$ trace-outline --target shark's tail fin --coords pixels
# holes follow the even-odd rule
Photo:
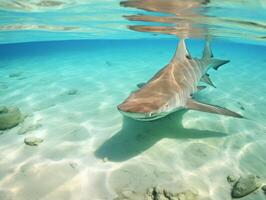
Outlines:
[[[230,61],[228,60],[215,59],[214,60],[213,55],[210,45],[210,40],[208,37],[205,42],[205,45],[203,53],[202,60],[208,61],[209,62],[209,66],[215,69],[216,70],[221,66],[224,64],[228,63]]]

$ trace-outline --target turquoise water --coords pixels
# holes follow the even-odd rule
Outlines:
[[[234,37],[226,34],[213,35],[212,48],[215,57],[232,61],[216,71],[210,69],[209,74],[217,88],[209,87],[196,94],[196,99],[209,103],[222,106],[244,115],[246,120],[189,110],[176,112],[159,120],[148,122],[137,121],[122,116],[115,107],[137,88],[137,84],[146,81],[170,61],[179,40],[172,36],[133,32],[126,29],[125,25],[139,23],[127,21],[120,16],[126,14],[133,14],[137,11],[119,7],[119,2],[103,1],[87,3],[83,2],[69,1],[49,9],[36,6],[36,1],[21,1],[27,9],[15,8],[3,1],[1,15],[7,17],[1,24],[31,24],[50,24],[53,15],[62,16],[63,20],[57,19],[60,26],[75,15],[70,26],[77,25],[92,30],[83,32],[46,31],[35,28],[28,30],[1,30],[0,35],[0,106],[17,106],[25,117],[23,122],[13,128],[0,131],[0,200],[95,200],[124,199],[143,200],[148,188],[158,186],[172,192],[192,191],[196,196],[191,200],[230,200],[232,187],[227,180],[227,176],[241,177],[250,174],[259,176],[262,183],[266,184],[266,103],[266,68],[266,47],[264,41],[253,36],[258,34],[249,29],[254,35]],[[192,56],[201,57],[204,44],[204,39],[187,39],[187,46]],[[244,200],[264,200],[266,195],[259,189],[253,193],[242,198]],[[24,145],[24,139],[33,136],[44,140],[37,146]],[[255,22],[265,23],[263,13],[258,11],[258,17],[253,17]],[[84,15],[89,10],[86,23],[77,16]],[[94,21],[91,17],[94,13],[101,18]],[[249,6],[254,10],[260,1]],[[226,0],[225,9],[229,9],[230,5]],[[96,9],[102,9],[105,15],[100,14]],[[236,13],[232,13],[236,18],[242,18]],[[237,5],[240,10],[248,8]],[[112,28],[106,30],[106,23]],[[246,13],[242,19],[250,15]]]

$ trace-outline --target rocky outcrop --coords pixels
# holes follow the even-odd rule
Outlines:
[[[12,128],[16,126],[21,122],[23,121],[23,118],[19,109],[20,108],[14,107],[12,107],[0,106],[0,130],[4,130]]]
[[[258,177],[253,175],[249,175],[241,177],[240,177],[237,182],[233,186],[231,194],[232,198],[240,198],[245,196],[249,194],[258,189],[261,185],[261,183]]]
[[[195,193],[189,190],[181,192],[171,192],[165,189],[163,189],[159,187],[155,187],[148,189],[144,199],[147,200],[196,200],[198,199],[198,195]]]

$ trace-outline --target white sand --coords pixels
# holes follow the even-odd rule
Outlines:
[[[144,81],[166,64],[171,57],[174,46],[167,43],[163,45],[148,43],[142,46],[137,42],[120,44],[118,43],[104,43],[98,47],[88,45],[87,49],[75,47],[73,51],[63,47],[47,53],[44,48],[40,54],[32,56],[15,56],[2,61],[3,65],[0,69],[0,105],[16,105],[28,116],[22,124],[12,129],[3,132],[0,136],[0,200],[69,200],[99,200],[112,199],[122,191],[132,191],[142,195],[148,187],[159,185],[172,191],[182,191],[191,189],[199,194],[199,199],[210,200],[230,200],[231,187],[225,178],[229,175],[239,176],[250,173],[257,175],[266,183],[266,103],[266,90],[265,47],[245,46],[218,43],[213,49],[214,55],[220,58],[230,59],[231,63],[224,66],[218,71],[209,71],[217,89],[209,87],[196,95],[197,99],[229,108],[246,116],[248,120],[238,119],[193,111],[175,113],[158,121],[145,123],[123,118],[116,109],[116,105],[122,101],[132,90],[136,89],[136,84]],[[26,136],[42,137],[45,141],[37,147],[26,146],[23,141]],[[259,191],[242,199],[256,200],[265,199],[263,192]],[[192,53],[199,55],[201,49],[193,45]],[[21,76],[9,78],[11,72],[22,72]],[[66,94],[69,89],[76,89],[78,94],[72,95]],[[238,101],[246,110],[241,110]]]

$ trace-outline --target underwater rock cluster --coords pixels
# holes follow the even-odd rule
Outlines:
[[[144,199],[147,200],[196,200],[198,199],[198,195],[189,190],[186,191],[173,193],[159,187],[154,187],[148,189]]]
[[[179,192],[171,192],[166,189],[156,186],[157,187],[152,187],[147,189],[146,193],[144,194],[143,198],[141,198],[133,191],[124,191],[117,197],[113,200],[126,200],[124,199],[133,200],[137,199],[152,200],[197,200],[198,198],[198,194],[195,193],[190,190]]]
[[[21,122],[23,121],[23,119],[20,111],[19,108],[15,107],[12,107],[0,106],[0,130],[4,130],[15,127],[16,126]]]

